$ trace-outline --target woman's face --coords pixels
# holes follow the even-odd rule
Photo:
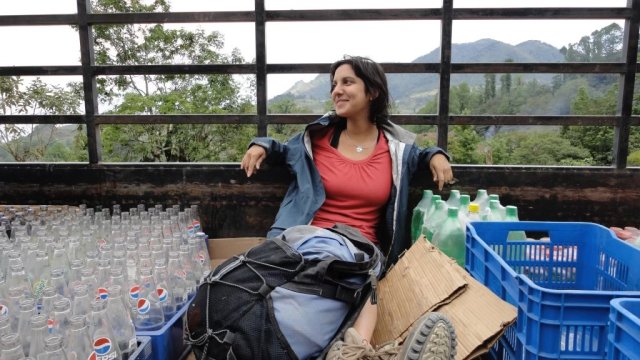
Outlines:
[[[331,95],[335,110],[338,116],[346,118],[354,118],[363,116],[368,119],[369,113],[370,100],[363,80],[356,76],[351,65],[347,64],[343,64],[336,69],[333,79]]]

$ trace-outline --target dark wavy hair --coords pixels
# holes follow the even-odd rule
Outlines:
[[[382,125],[388,121],[389,113],[389,94],[386,76],[382,67],[377,63],[365,57],[347,55],[342,59],[337,61],[331,65],[330,72],[331,92],[334,90],[333,81],[337,68],[345,64],[351,65],[357,77],[363,80],[367,94],[378,94],[371,102],[370,107],[370,120],[378,126]]]

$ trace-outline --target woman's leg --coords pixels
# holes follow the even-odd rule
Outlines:
[[[367,301],[361,311],[353,326],[354,329],[366,340],[370,342],[376,325],[377,319],[377,304],[373,304],[369,301]]]

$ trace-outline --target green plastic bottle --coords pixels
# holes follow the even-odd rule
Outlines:
[[[473,202],[478,204],[480,208],[480,213],[483,213],[488,206],[489,197],[486,189],[477,189],[477,194]]]
[[[484,216],[483,220],[490,221],[502,221],[505,219],[502,215],[501,204],[500,206],[499,200],[490,200],[489,203],[488,211],[484,214]]]
[[[516,222],[519,221],[517,207],[513,206],[506,206],[506,215],[504,221],[512,221]],[[508,233],[508,240],[514,240],[519,241],[527,239],[525,231],[512,231]]]
[[[506,208],[500,203],[500,199],[498,194],[490,194],[489,197],[489,205],[493,199],[494,200],[498,201],[497,208],[500,213],[500,219],[505,219],[506,215]],[[496,210],[491,210],[494,211]]]
[[[411,238],[413,243],[417,240],[421,233],[425,217],[428,211],[431,204],[431,199],[433,195],[433,190],[423,190],[422,198],[413,210],[412,216],[411,229]]]
[[[432,243],[444,253],[455,260],[460,266],[464,267],[465,261],[465,230],[458,219],[458,208],[454,207],[450,207],[447,211],[447,216],[441,226],[434,235]]]
[[[460,205],[460,198],[461,194],[459,190],[452,189],[446,202],[448,207],[459,207]]]
[[[459,209],[459,213],[463,213],[466,217],[467,216],[469,211],[468,208],[468,207],[470,203],[470,195],[466,194],[462,194],[464,195],[460,195],[460,202]]]
[[[437,200],[435,206],[434,210],[428,218],[426,219],[422,234],[426,237],[427,240],[432,241],[434,234],[437,230],[442,224],[444,220],[447,216],[447,206],[445,201],[441,200]]]

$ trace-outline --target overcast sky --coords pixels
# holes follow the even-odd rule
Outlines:
[[[290,63],[333,62],[346,54],[367,56],[379,62],[409,62],[439,47],[440,33],[440,23],[436,21],[352,21],[354,22],[267,23],[267,61],[271,63]],[[540,40],[558,48],[577,41],[584,36],[615,21],[623,26],[623,21],[619,19],[600,20],[521,20],[455,21],[453,28],[453,43],[471,42],[485,38],[491,38],[513,45],[529,40]],[[0,66],[53,65],[79,65],[79,47],[77,33],[67,26],[41,26],[37,27],[0,27]],[[410,8],[441,7],[441,1],[422,0],[265,0],[266,10],[337,8]],[[583,7],[602,6],[626,7],[626,0],[454,0],[455,7]],[[237,47],[248,62],[255,57],[254,23],[228,23],[224,24],[187,24],[169,25],[193,29],[200,27],[209,30],[217,30],[225,35],[225,52]],[[21,14],[59,14],[74,13],[76,9],[76,0],[0,0],[0,15]],[[253,10],[254,0],[172,0],[172,11],[216,11]],[[269,75],[268,80],[268,96],[272,97],[285,91],[298,79],[310,80],[314,75],[293,74],[289,75]]]

